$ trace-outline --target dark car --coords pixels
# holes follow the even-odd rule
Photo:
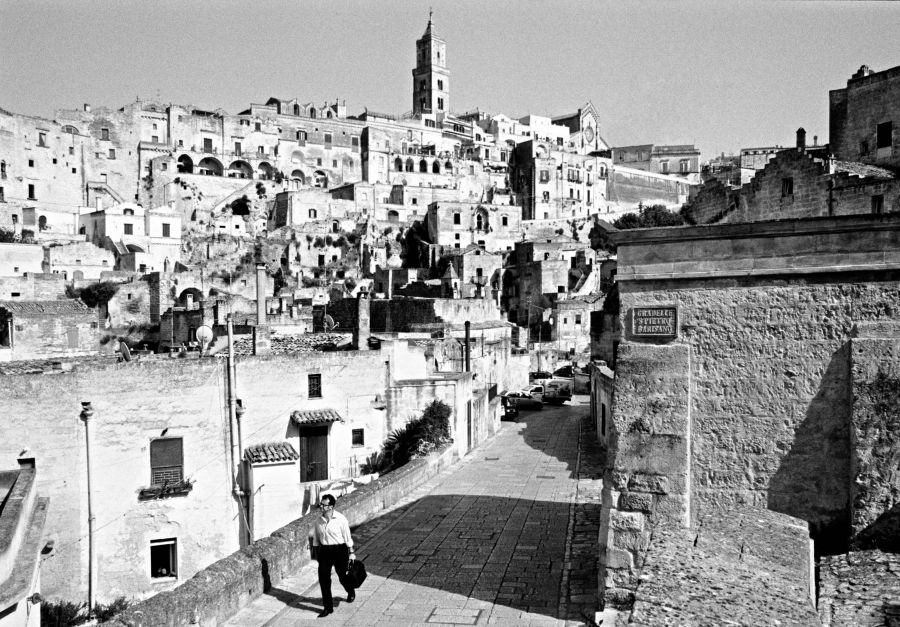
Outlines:
[[[556,369],[553,373],[553,378],[573,378],[573,368],[570,364]]]
[[[536,398],[526,391],[516,391],[512,392],[508,392],[502,395],[503,398],[508,405],[521,409],[535,409],[539,410],[543,409],[543,402]]]
[[[551,373],[544,371],[536,371],[532,372],[529,372],[529,383],[541,383],[546,380],[552,378]]]

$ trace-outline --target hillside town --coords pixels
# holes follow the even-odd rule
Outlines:
[[[59,110],[51,119],[0,109],[0,591],[0,627],[40,626],[40,606],[83,601],[87,612],[125,600],[102,621],[117,625],[253,624],[253,608],[310,563],[308,536],[322,494],[333,494],[364,543],[371,586],[377,571],[377,534],[365,526],[443,476],[486,460],[502,464],[521,429],[546,429],[529,443],[534,455],[549,437],[571,437],[570,487],[577,495],[559,523],[567,552],[547,557],[570,567],[572,547],[583,546],[582,588],[554,583],[552,610],[536,610],[540,585],[509,601],[506,579],[459,593],[484,602],[457,624],[528,624],[536,615],[563,625],[694,624],[900,625],[900,67],[859,70],[828,85],[829,128],[807,134],[801,110],[784,146],[740,147],[704,162],[693,143],[612,146],[605,138],[614,122],[588,100],[552,116],[453,109],[448,47],[431,15],[414,49],[410,111],[387,114],[342,101],[264,95],[237,113],[144,99]],[[416,448],[406,465],[387,454],[424,416],[444,415],[446,438]],[[504,485],[504,471],[478,470],[482,479]],[[433,548],[410,547],[410,562]]]

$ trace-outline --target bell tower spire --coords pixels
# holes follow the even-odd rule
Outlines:
[[[450,73],[446,65],[446,42],[435,33],[433,22],[433,12],[430,8],[428,22],[424,34],[416,43],[416,66],[413,70],[413,113],[419,115],[434,115],[437,120],[442,119],[449,110],[449,81]]]

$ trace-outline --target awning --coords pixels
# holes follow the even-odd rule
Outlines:
[[[329,423],[338,421],[345,422],[335,409],[323,409],[321,410],[297,410],[292,412],[291,417],[292,422],[299,425],[306,424]]]
[[[245,449],[245,459],[251,463],[256,464],[291,461],[299,459],[299,455],[289,442],[281,442],[263,443],[250,446]]]

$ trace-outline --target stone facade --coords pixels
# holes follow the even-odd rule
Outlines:
[[[820,579],[818,613],[823,627],[836,627],[848,625],[893,627],[900,612],[897,604],[900,587],[900,557],[895,553],[884,553],[876,550],[866,551],[856,551],[841,555],[823,556],[820,563],[819,574]]]
[[[867,66],[863,66],[848,80],[845,88],[836,89],[829,92],[829,137],[832,150],[839,159],[858,161],[896,169],[900,168],[900,66],[874,73]]]
[[[0,301],[0,361],[36,359],[52,357],[67,357],[94,354],[100,349],[97,312],[77,300],[55,300],[51,301]]]

